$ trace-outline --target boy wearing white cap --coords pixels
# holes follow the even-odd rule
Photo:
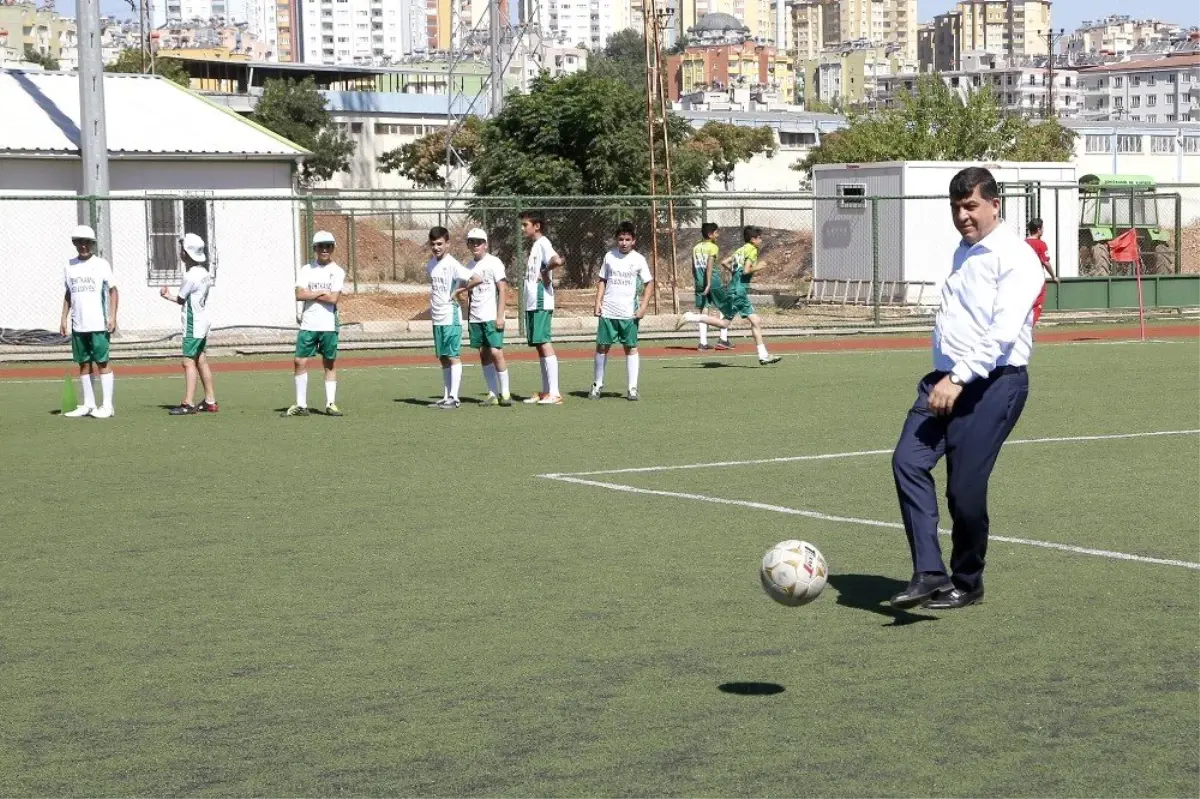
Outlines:
[[[308,416],[307,397],[307,359],[320,353],[324,367],[326,399],[325,414],[331,416],[343,416],[336,404],[336,362],[340,324],[337,309],[340,293],[344,286],[345,271],[332,260],[335,243],[333,235],[326,231],[317,231],[313,237],[312,244],[315,255],[313,261],[299,267],[294,298],[304,304],[296,346],[294,368],[296,403],[287,409],[284,416]]]
[[[481,365],[489,392],[482,404],[486,406],[512,406],[509,379],[503,352],[507,282],[504,264],[488,252],[488,240],[486,232],[478,227],[467,233],[467,244],[474,259],[466,266],[481,282],[471,290],[469,302],[469,326],[470,346],[479,350]]]
[[[181,306],[183,343],[182,348],[185,377],[185,399],[168,412],[172,415],[189,415],[204,412],[215,413],[219,410],[215,395],[213,379],[206,354],[206,338],[210,328],[208,301],[212,285],[203,239],[194,233],[187,233],[181,241],[180,258],[186,267],[183,280],[176,296],[165,286],[160,291],[160,296]],[[204,389],[204,398],[198,406],[193,404],[198,376]]]
[[[114,377],[109,364],[110,334],[115,331],[117,324],[118,293],[114,274],[110,263],[95,254],[96,236],[92,228],[83,225],[75,227],[70,237],[78,255],[70,260],[64,272],[64,297],[59,330],[65,337],[70,330],[73,361],[78,364],[84,403],[63,415],[70,417],[110,418],[113,414]],[[103,391],[103,402],[97,407],[92,375],[98,371]]]

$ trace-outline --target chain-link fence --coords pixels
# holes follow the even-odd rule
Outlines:
[[[449,229],[452,255],[467,263],[466,232],[474,226],[488,231],[491,251],[507,265],[511,287],[509,315],[516,318],[528,244],[520,231],[520,213],[536,210],[545,216],[547,234],[566,263],[556,274],[558,316],[591,316],[596,274],[618,223],[630,219],[641,233],[636,247],[652,262],[657,288],[651,313],[670,314],[693,307],[692,250],[706,221],[721,225],[717,242],[723,258],[743,244],[742,228],[753,224],[763,231],[762,270],[753,278],[752,298],[769,324],[790,327],[927,322],[958,239],[945,197],[889,197],[727,193],[675,198],[623,197],[463,197],[448,201],[444,194],[420,192],[322,195],[230,196],[188,193],[103,198],[0,196],[0,258],[12,276],[0,300],[0,323],[8,343],[22,338],[12,331],[55,330],[62,303],[62,268],[73,254],[69,229],[106,208],[113,235],[103,254],[113,263],[120,291],[120,323],[125,341],[165,341],[178,337],[178,308],[158,297],[159,287],[179,284],[178,241],[185,232],[197,233],[207,241],[215,283],[211,313],[217,333],[247,341],[285,339],[295,330],[299,311],[292,293],[297,266],[309,257],[308,243],[314,230],[330,230],[338,241],[335,257],[348,276],[339,311],[349,338],[388,339],[426,332],[428,324],[428,232],[435,225]],[[1160,186],[1153,195],[1126,192],[1109,198],[1106,210],[1074,186],[1005,186],[1001,209],[1006,223],[1023,236],[1029,219],[1042,218],[1051,261],[1062,277],[1128,274],[1131,265],[1102,261],[1106,237],[1137,229],[1146,274],[1200,273],[1200,186]],[[661,229],[656,241],[648,233],[655,213]]]

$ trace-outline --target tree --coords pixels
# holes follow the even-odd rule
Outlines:
[[[44,70],[53,71],[57,71],[60,67],[58,60],[48,53],[43,53],[30,46],[25,46],[23,59],[27,62],[42,66]]]
[[[347,170],[355,148],[354,143],[336,127],[326,107],[326,100],[317,89],[314,80],[310,77],[300,82],[290,78],[266,81],[263,94],[256,105],[252,118],[257,123],[310,151],[312,155],[305,160],[301,181],[302,185],[309,186],[320,180],[328,180],[337,172]]]
[[[850,113],[848,128],[825,136],[803,161],[793,165],[793,169],[806,172],[815,164],[904,160],[937,160],[970,161],[986,160],[1065,161],[1071,157],[1074,133],[1064,128],[1055,120],[1033,123],[1023,117],[1003,114],[989,86],[971,93],[964,101],[935,74],[919,77],[914,92],[899,94],[899,106],[870,114]]]
[[[146,72],[150,72],[153,66],[153,73],[162,77],[186,88],[190,85],[190,76],[179,60],[168,58],[155,58],[152,65],[149,58],[145,58]],[[123,48],[115,61],[105,67],[106,71],[114,73],[137,74],[143,73],[143,53],[135,48]]]
[[[379,169],[384,172],[394,172],[410,180],[420,188],[444,187],[446,180],[445,169],[447,165],[447,139],[451,134],[449,128],[436,131],[381,155],[379,159]],[[470,116],[453,134],[453,148],[464,163],[470,163],[478,153],[484,122],[479,117]]]
[[[728,190],[738,163],[749,160],[760,153],[772,158],[777,150],[775,136],[771,129],[765,127],[753,128],[721,122],[710,121],[705,124],[685,146],[705,154],[710,160],[712,174],[721,180]]]
[[[619,80],[645,97],[646,66],[645,55],[645,40],[642,34],[627,28],[611,36],[602,52],[593,55],[589,60],[587,71],[596,77]]]

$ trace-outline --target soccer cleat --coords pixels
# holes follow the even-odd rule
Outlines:
[[[699,351],[709,351],[713,349],[713,347],[707,344],[700,344],[695,348]]]
[[[541,403],[543,399],[547,398],[549,395],[539,392],[523,400],[523,404],[537,404]]]
[[[336,417],[340,417],[344,415],[336,405],[335,403],[328,403],[324,412],[326,416]]]
[[[217,413],[219,410],[219,406],[217,402],[210,403],[206,400],[202,400],[196,407],[198,412],[205,413]]]
[[[513,403],[512,398],[510,394],[505,394],[499,398],[498,404],[502,407],[511,407]]]
[[[115,413],[113,407],[105,405],[95,409],[91,414],[93,418],[103,419],[112,417]]]
[[[602,385],[594,383],[591,388],[588,395],[588,399],[593,400],[597,400],[601,398]]]
[[[460,408],[460,400],[452,398],[448,398],[441,401],[434,406],[437,408],[443,410],[452,410]]]
[[[95,410],[95,408],[88,406],[80,405],[74,410],[63,414],[64,417],[77,418],[92,415]]]
[[[637,387],[633,387],[628,390],[626,397],[627,401],[639,401],[639,396]]]
[[[192,415],[199,412],[197,406],[185,403],[181,403],[181,404],[169,410],[169,415],[175,416]]]
[[[764,366],[777,363],[782,360],[782,356],[770,356],[765,359],[759,359],[759,363]]]
[[[715,348],[719,351],[736,349],[732,341],[719,341]]]
[[[542,405],[563,405],[563,398],[559,395],[543,395],[543,398],[538,400],[537,404]]]
[[[480,407],[494,407],[499,405],[499,399],[495,394],[489,393],[480,403]]]
[[[309,408],[296,405],[293,405],[286,410],[283,415],[286,417],[310,416]]]

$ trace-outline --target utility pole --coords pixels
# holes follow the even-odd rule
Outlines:
[[[99,0],[77,0],[78,69],[80,112],[79,122],[80,136],[80,150],[83,172],[81,186],[83,196],[90,198],[104,198],[89,207],[81,204],[79,218],[82,223],[94,225],[100,254],[112,260],[110,211],[107,198],[109,191],[109,169],[106,131]]]
[[[663,67],[661,36],[672,22],[673,11],[669,9],[659,11],[655,10],[655,0],[645,0],[654,15],[654,41],[653,46],[657,63],[657,81],[658,121],[664,149],[664,160],[665,184],[668,197],[668,237],[670,249],[670,281],[672,313],[679,313],[677,285],[677,245],[671,165],[671,147],[669,135],[669,106],[666,71]]]
[[[1047,41],[1048,47],[1048,91],[1047,118],[1052,119],[1056,118],[1054,100],[1054,44],[1064,36],[1065,30],[1061,28],[1056,31],[1052,29],[1044,33],[1039,32],[1039,36]]]
[[[495,117],[501,110],[504,94],[506,60],[502,48],[503,34],[509,27],[507,16],[507,4],[501,0],[489,0],[489,50],[491,58],[490,81],[491,93],[489,115]]]

